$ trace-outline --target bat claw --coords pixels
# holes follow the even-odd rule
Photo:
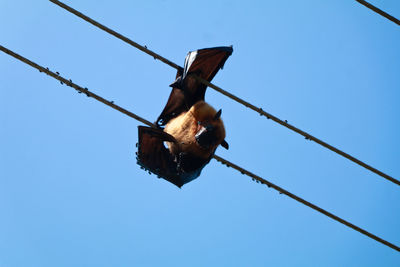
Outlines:
[[[173,83],[168,86],[175,88],[182,89],[183,89],[182,86],[182,76],[179,76]]]

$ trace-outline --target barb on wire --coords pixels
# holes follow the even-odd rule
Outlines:
[[[367,2],[368,1],[360,0],[355,0],[358,2],[368,8],[384,17],[395,23],[400,26],[400,20],[394,17],[382,10]]]
[[[252,178],[252,179],[278,191],[280,194],[284,194],[289,197],[339,222],[365,235],[370,238],[375,240],[391,248],[400,252],[400,247],[397,246],[365,230],[333,214],[301,198],[278,186],[272,183],[231,162],[216,155],[212,157],[224,165],[231,167],[239,172]],[[91,97],[130,117],[135,119],[151,127],[155,127],[155,125],[149,121],[117,105],[112,102],[105,99],[90,91],[86,88],[80,86],[67,79],[60,76],[58,72],[54,73],[47,68],[45,68],[14,52],[0,45],[0,50],[9,55],[35,68],[60,81],[61,83],[71,87],[82,93],[84,93],[89,97]]]
[[[271,114],[266,112],[261,108],[257,107],[246,101],[201,78],[202,77],[195,76],[199,81],[224,95],[249,108],[263,116],[274,121],[283,126],[303,136],[308,140],[313,141],[322,146],[342,156],[376,174],[400,186],[400,181],[352,156],[337,148],[292,125]],[[147,46],[143,46],[122,35],[92,19],[67,5],[57,0],[48,0],[97,27],[123,41],[151,56],[155,59],[158,59],[168,65],[176,69],[183,69],[180,66],[163,57],[155,52],[148,49]]]

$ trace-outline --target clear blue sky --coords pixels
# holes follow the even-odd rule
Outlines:
[[[400,253],[364,236],[273,190],[255,183],[245,176],[212,160],[199,178],[180,189],[141,170],[135,161],[138,122],[81,94],[5,54],[0,52],[0,267],[42,266],[400,266]],[[400,28],[353,0],[257,1],[90,1],[68,0],[67,4],[181,65],[188,50],[233,44],[234,52],[214,80],[216,84],[399,179],[400,175],[400,129],[398,117],[400,113]],[[280,186],[395,244],[400,245],[400,187],[317,145],[209,89],[205,99],[217,108],[222,108],[230,150],[218,149],[217,153]],[[48,1],[26,1],[0,0],[0,44],[64,76],[102,96],[152,121],[158,116],[170,92],[168,85],[175,79],[175,70],[85,22]],[[395,0],[370,1],[399,19],[400,3]]]

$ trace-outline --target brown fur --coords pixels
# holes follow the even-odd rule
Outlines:
[[[171,153],[175,155],[182,151],[188,152],[205,159],[209,158],[214,152],[217,147],[225,139],[225,130],[224,125],[221,119],[213,120],[216,113],[216,110],[204,101],[199,101],[192,106],[188,112],[184,112],[175,118],[170,120],[165,127],[164,131],[173,136],[177,141],[177,143],[167,142],[168,147]],[[216,141],[214,145],[207,149],[205,149],[196,142],[195,136],[202,126],[202,125],[211,124],[215,127],[216,131],[215,137]]]

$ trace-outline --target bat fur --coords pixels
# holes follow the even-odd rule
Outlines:
[[[210,105],[204,101],[206,87],[190,75],[195,74],[210,82],[232,52],[232,47],[218,47],[203,49],[191,52],[186,57],[184,69],[178,70],[176,82],[171,85],[173,88],[167,103],[156,122],[158,128],[139,126],[139,139],[137,157],[138,164],[149,171],[179,187],[198,177],[202,169],[211,159],[219,145],[227,149],[229,145],[225,140],[225,128],[221,117],[221,110],[217,111]]]

